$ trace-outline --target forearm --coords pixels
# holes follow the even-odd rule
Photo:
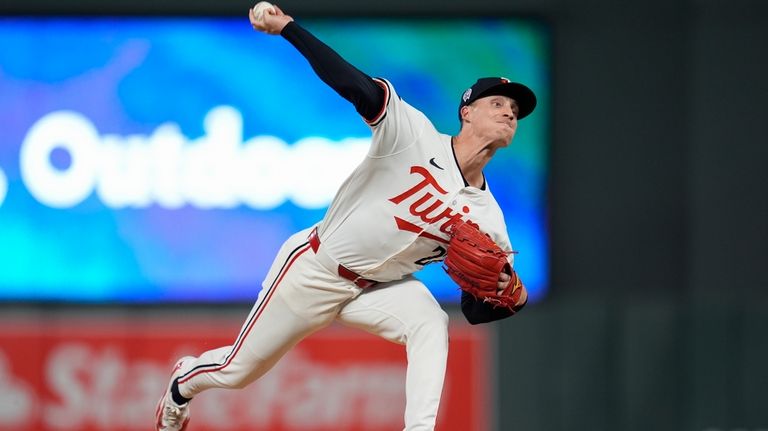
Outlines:
[[[385,93],[383,88],[370,77],[343,59],[340,55],[301,26],[294,22],[290,22],[282,30],[280,34],[295,47],[308,61],[319,78],[344,98],[352,103],[359,114],[368,120],[373,120],[380,111],[384,102]]]
[[[461,304],[461,309],[467,320],[472,324],[486,323],[507,318],[511,316],[524,307],[525,303],[510,309],[502,307],[495,307],[491,304],[479,300],[468,293],[462,291]]]

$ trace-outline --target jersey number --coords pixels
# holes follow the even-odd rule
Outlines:
[[[431,263],[443,260],[443,258],[446,254],[447,250],[441,246],[438,246],[432,251],[436,253],[433,255],[427,256],[416,261],[415,264],[419,265],[424,266]]]

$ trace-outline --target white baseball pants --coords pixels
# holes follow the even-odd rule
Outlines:
[[[185,361],[178,381],[180,393],[189,399],[209,388],[243,388],[268,371],[283,355],[304,338],[336,321],[349,326],[359,328],[393,342],[405,345],[407,357],[405,431],[434,430],[443,385],[448,351],[448,317],[425,286],[413,277],[377,285],[364,290],[322,266],[307,242],[310,228],[292,236],[281,248],[268,274],[258,298],[233,345],[207,351],[194,360]]]

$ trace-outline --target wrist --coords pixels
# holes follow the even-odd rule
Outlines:
[[[275,29],[275,33],[278,34],[282,35],[285,30],[285,28],[289,26],[293,21],[293,18],[287,15],[283,15],[285,16],[280,17],[280,21],[276,23]]]

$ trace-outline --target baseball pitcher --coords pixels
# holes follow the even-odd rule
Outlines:
[[[490,322],[512,316],[527,303],[527,291],[514,270],[512,249],[501,210],[482,171],[495,153],[511,144],[520,120],[533,111],[537,100],[530,88],[503,78],[480,78],[462,94],[457,107],[461,128],[455,137],[438,132],[426,116],[403,99],[391,82],[362,73],[275,6],[262,1],[248,13],[254,30],[283,37],[305,57],[319,78],[352,104],[372,130],[372,144],[366,158],[342,184],[322,221],[290,237],[278,252],[255,303],[232,345],[208,351],[197,357],[182,357],[174,368],[166,390],[156,407],[156,430],[184,430],[190,420],[190,401],[200,392],[213,388],[242,388],[267,372],[284,354],[305,337],[337,321],[405,346],[407,356],[405,430],[434,430],[442,390],[448,352],[448,317],[426,287],[412,275],[428,264],[440,261],[449,275],[462,289],[461,309],[471,324]]]

